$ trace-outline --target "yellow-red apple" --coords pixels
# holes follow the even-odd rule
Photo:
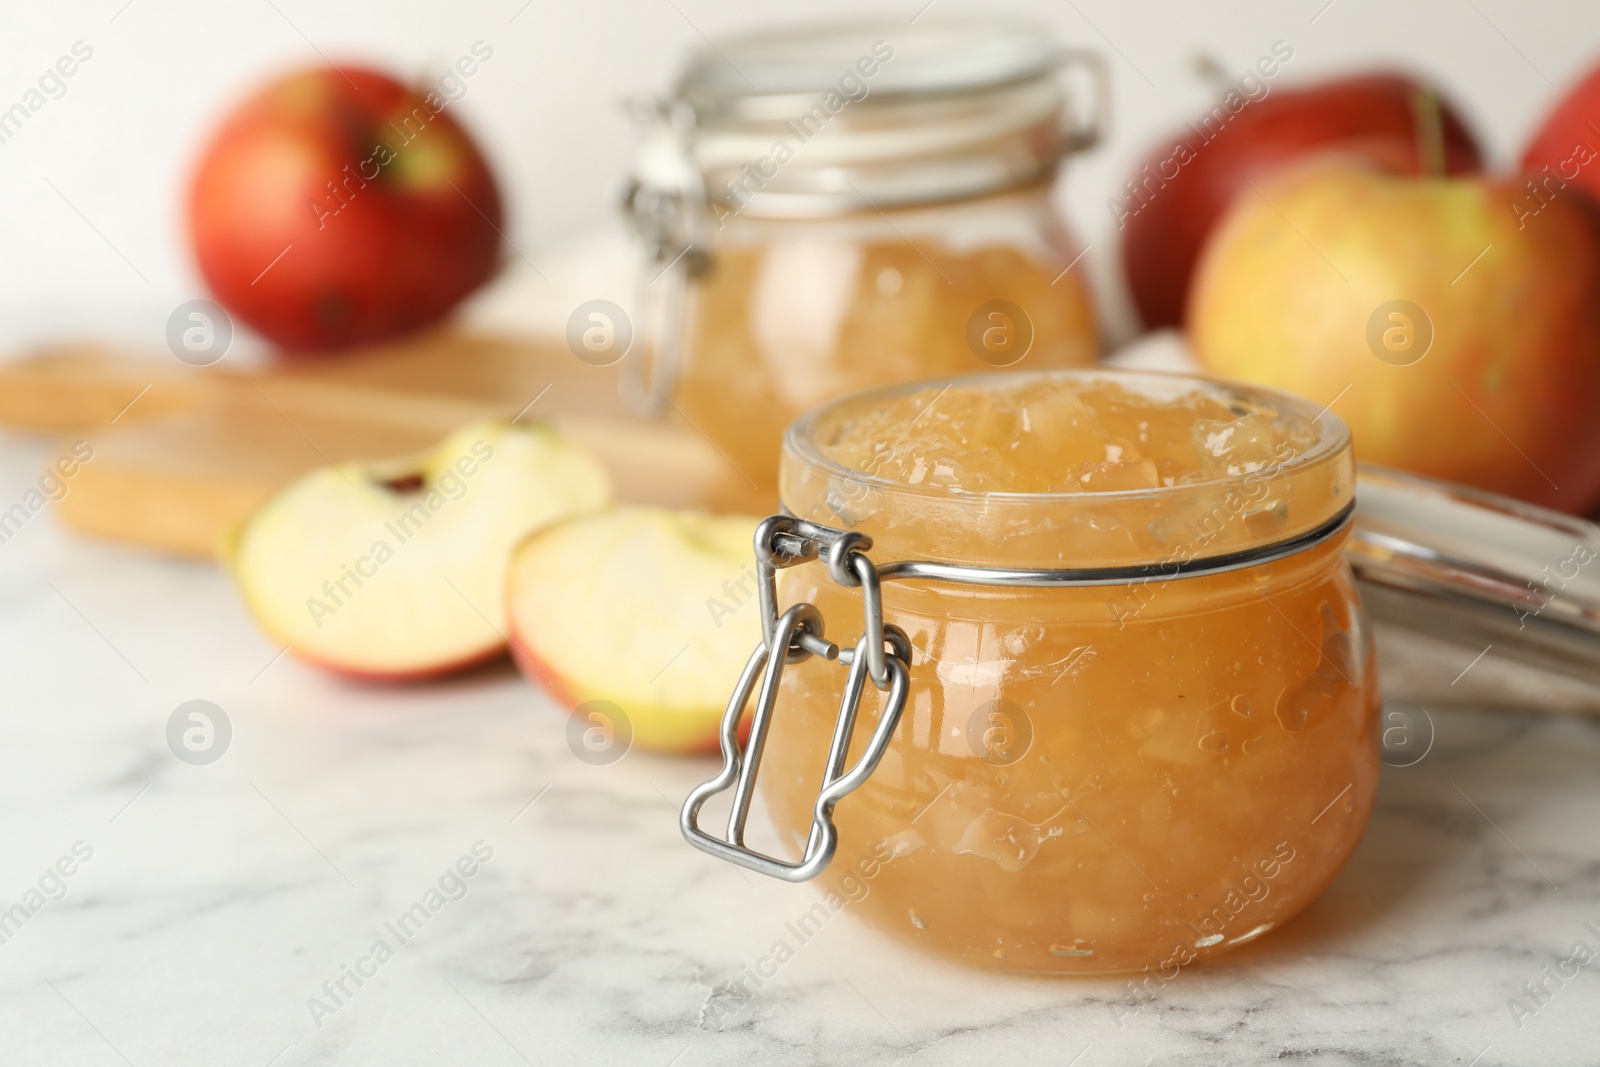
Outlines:
[[[1205,251],[1191,295],[1188,330],[1197,359],[1215,374],[1261,382],[1333,406],[1350,425],[1359,458],[1465,483],[1565,510],[1583,511],[1600,502],[1600,209],[1574,189],[1531,218],[1518,216],[1519,182],[1469,177],[1413,177],[1345,162],[1312,166],[1281,174],[1238,200]]]

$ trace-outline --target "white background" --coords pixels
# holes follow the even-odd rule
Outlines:
[[[433,79],[480,38],[495,50],[453,112],[478,135],[504,183],[514,246],[560,282],[565,246],[602,226],[616,228],[615,197],[634,142],[620,103],[630,92],[667,89],[686,51],[711,37],[754,26],[837,14],[909,21],[927,1],[734,3],[730,0],[452,0],[448,3],[309,0],[131,0],[49,4],[11,0],[0,20],[0,110],[10,106],[80,38],[95,50],[60,100],[52,100],[0,149],[0,346],[14,352],[25,344],[107,333],[159,348],[166,316],[179,301],[201,294],[182,229],[182,199],[192,159],[223,111],[263,78],[284,68],[329,58],[374,63],[410,77]],[[1100,49],[1113,66],[1115,121],[1109,144],[1069,169],[1061,193],[1067,216],[1091,249],[1087,260],[1115,341],[1129,333],[1107,200],[1151,143],[1201,108],[1211,92],[1193,72],[1193,56],[1207,51],[1227,69],[1241,71],[1281,39],[1296,52],[1275,85],[1376,65],[1399,65],[1433,76],[1471,119],[1495,166],[1509,166],[1556,97],[1600,58],[1600,5],[1590,0],[1213,0],[1209,2],[1011,1],[1005,8],[1046,20],[1064,41]],[[928,14],[995,10],[995,4],[936,0]]]

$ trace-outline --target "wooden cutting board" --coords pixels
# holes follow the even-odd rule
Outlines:
[[[427,448],[464,423],[489,418],[549,421],[593,452],[610,469],[620,501],[766,514],[774,503],[677,413],[656,421],[633,416],[617,399],[618,369],[587,366],[564,349],[446,330],[329,359],[281,362],[260,370],[190,367],[168,355],[155,356],[90,346],[61,346],[0,365],[0,426],[87,443],[94,453],[66,482],[67,493],[50,507],[58,518],[80,531],[130,544],[193,556],[212,556],[225,533],[276,490],[320,464],[399,456]]]

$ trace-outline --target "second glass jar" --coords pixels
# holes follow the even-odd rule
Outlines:
[[[783,426],[819,402],[868,386],[995,367],[1048,368],[1091,363],[1099,351],[1096,324],[1077,249],[1052,207],[1052,192],[1060,162],[1096,141],[1103,118],[1072,119],[1064,69],[1104,74],[1096,58],[1060,49],[1038,27],[989,22],[929,23],[914,26],[793,28],[730,41],[694,57],[673,97],[652,107],[627,204],[650,257],[641,276],[642,340],[624,368],[645,407],[674,406],[752,482],[773,487]]]

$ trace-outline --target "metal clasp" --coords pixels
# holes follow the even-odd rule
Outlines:
[[[722,719],[720,735],[724,764],[720,775],[691,792],[679,817],[683,835],[698,848],[756,871],[790,881],[811,879],[827,865],[837,844],[832,812],[836,803],[870,777],[887,748],[906,701],[912,648],[904,632],[882,620],[882,581],[935,581],[1003,588],[1090,587],[1153,581],[1176,581],[1249,568],[1287,558],[1339,535],[1351,523],[1354,500],[1316,526],[1273,542],[1218,554],[1121,566],[1077,568],[1000,568],[907,559],[875,566],[865,554],[873,542],[860,532],[842,531],[785,515],[768,517],[757,526],[755,545],[763,640],[746,665]],[[850,668],[815,809],[810,836],[801,859],[793,864],[755,851],[744,845],[744,829],[784,667],[815,655],[838,660]],[[825,638],[822,616],[813,605],[802,603],[777,613],[776,570],[813,560],[823,560],[834,582],[863,590],[863,633],[853,648],[842,650]],[[883,714],[856,766],[843,771],[865,682],[869,680],[887,696]],[[734,786],[735,790],[726,839],[710,836],[698,826],[698,815],[706,800]],[[759,675],[762,683],[745,749],[738,747],[737,725]]]
[[[687,311],[692,283],[709,270],[708,238],[706,232],[704,179],[689,149],[697,121],[692,108],[683,103],[643,95],[631,102],[632,113],[643,133],[637,171],[624,192],[621,207],[645,253],[636,282],[635,311],[637,318],[634,347],[624,355],[618,385],[620,398],[635,413],[653,418],[663,412],[675,387],[688,328]]]
[[[1093,97],[1086,114],[1063,118],[1063,154],[1079,153],[1100,145],[1105,136],[1110,120],[1111,99],[1109,70],[1103,56],[1086,49],[1063,47],[1057,52],[1057,71],[1063,74],[1075,68],[1086,70],[1092,86]]]
[[[837,831],[831,816],[838,801],[864,783],[878,765],[897,726],[908,695],[911,646],[903,631],[883,623],[878,571],[864,553],[872,544],[865,535],[828,528],[787,516],[771,516],[758,526],[755,538],[763,641],[747,662],[721,721],[720,740],[724,762],[720,774],[691,792],[681,812],[680,826],[687,841],[704,851],[763,874],[794,882],[812,879],[827,866],[837,846]],[[758,772],[785,667],[814,655],[838,660],[849,668],[807,843],[800,859],[792,863],[748,848],[743,840]],[[815,606],[802,602],[779,614],[776,605],[776,570],[821,558],[836,582],[863,589],[864,631],[854,647],[843,651],[825,638],[823,618]],[[860,758],[847,772],[844,768],[867,680],[887,695],[881,716]],[[703,805],[712,797],[731,788],[735,791],[725,839],[703,831],[697,822]],[[747,742],[741,750],[737,736],[739,721],[759,677],[760,685]]]

